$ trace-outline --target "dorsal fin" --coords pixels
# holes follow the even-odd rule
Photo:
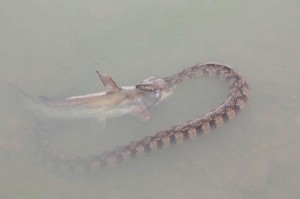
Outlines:
[[[112,92],[118,91],[120,88],[112,78],[108,75],[103,73],[98,73],[100,72],[96,71],[98,74],[105,88],[105,92],[109,93]]]

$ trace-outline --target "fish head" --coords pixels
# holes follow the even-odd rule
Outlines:
[[[137,84],[136,87],[137,89],[151,93],[154,93],[151,95],[155,95],[153,97],[157,99],[159,100],[157,101],[161,101],[165,99],[171,95],[172,93],[170,85],[165,81],[161,78],[155,77],[150,77]]]

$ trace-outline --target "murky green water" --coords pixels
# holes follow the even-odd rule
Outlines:
[[[243,73],[249,83],[251,90],[249,101],[244,111],[232,122],[196,140],[187,142],[127,163],[118,168],[93,175],[85,174],[71,176],[66,173],[59,173],[48,169],[35,158],[35,139],[39,119],[26,109],[22,100],[13,89],[3,82],[1,83],[0,144],[0,198],[10,199],[67,198],[227,198],[300,198],[300,157],[299,153],[300,127],[300,97],[299,93],[300,73],[300,24],[299,1],[294,0],[284,1],[275,0],[231,1],[204,0],[200,1],[114,1],[92,0],[82,1],[34,0],[22,1],[1,0],[0,17],[0,79],[15,83],[32,95],[67,96],[86,94],[103,90],[95,70],[111,74],[120,85],[132,85],[150,76],[167,76],[178,72],[185,67],[200,62],[217,62],[231,65]],[[64,122],[48,124],[50,147],[55,152],[72,156],[94,154],[108,150],[198,116],[220,104],[227,94],[226,87],[216,80],[204,78],[185,82],[178,87],[172,97],[150,110],[151,118],[147,123],[130,116],[109,119],[103,132],[97,132],[97,124]]]

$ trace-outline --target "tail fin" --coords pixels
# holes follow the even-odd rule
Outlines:
[[[28,100],[32,102],[35,102],[36,104],[37,100],[37,99],[27,93],[20,88],[16,85],[10,82],[6,81],[5,81],[7,84],[11,86],[16,90],[23,96]]]

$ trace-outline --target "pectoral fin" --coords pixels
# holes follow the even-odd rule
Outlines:
[[[145,105],[141,103],[142,104],[137,105],[133,107],[133,111],[134,115],[138,116],[138,117],[144,121],[145,121],[149,120],[150,116],[149,112],[147,111],[147,107]]]
[[[116,92],[116,91],[120,90],[120,88],[112,78],[108,75],[103,73],[98,73],[100,72],[96,71],[98,74],[105,88],[105,91],[108,93],[112,92]]]

